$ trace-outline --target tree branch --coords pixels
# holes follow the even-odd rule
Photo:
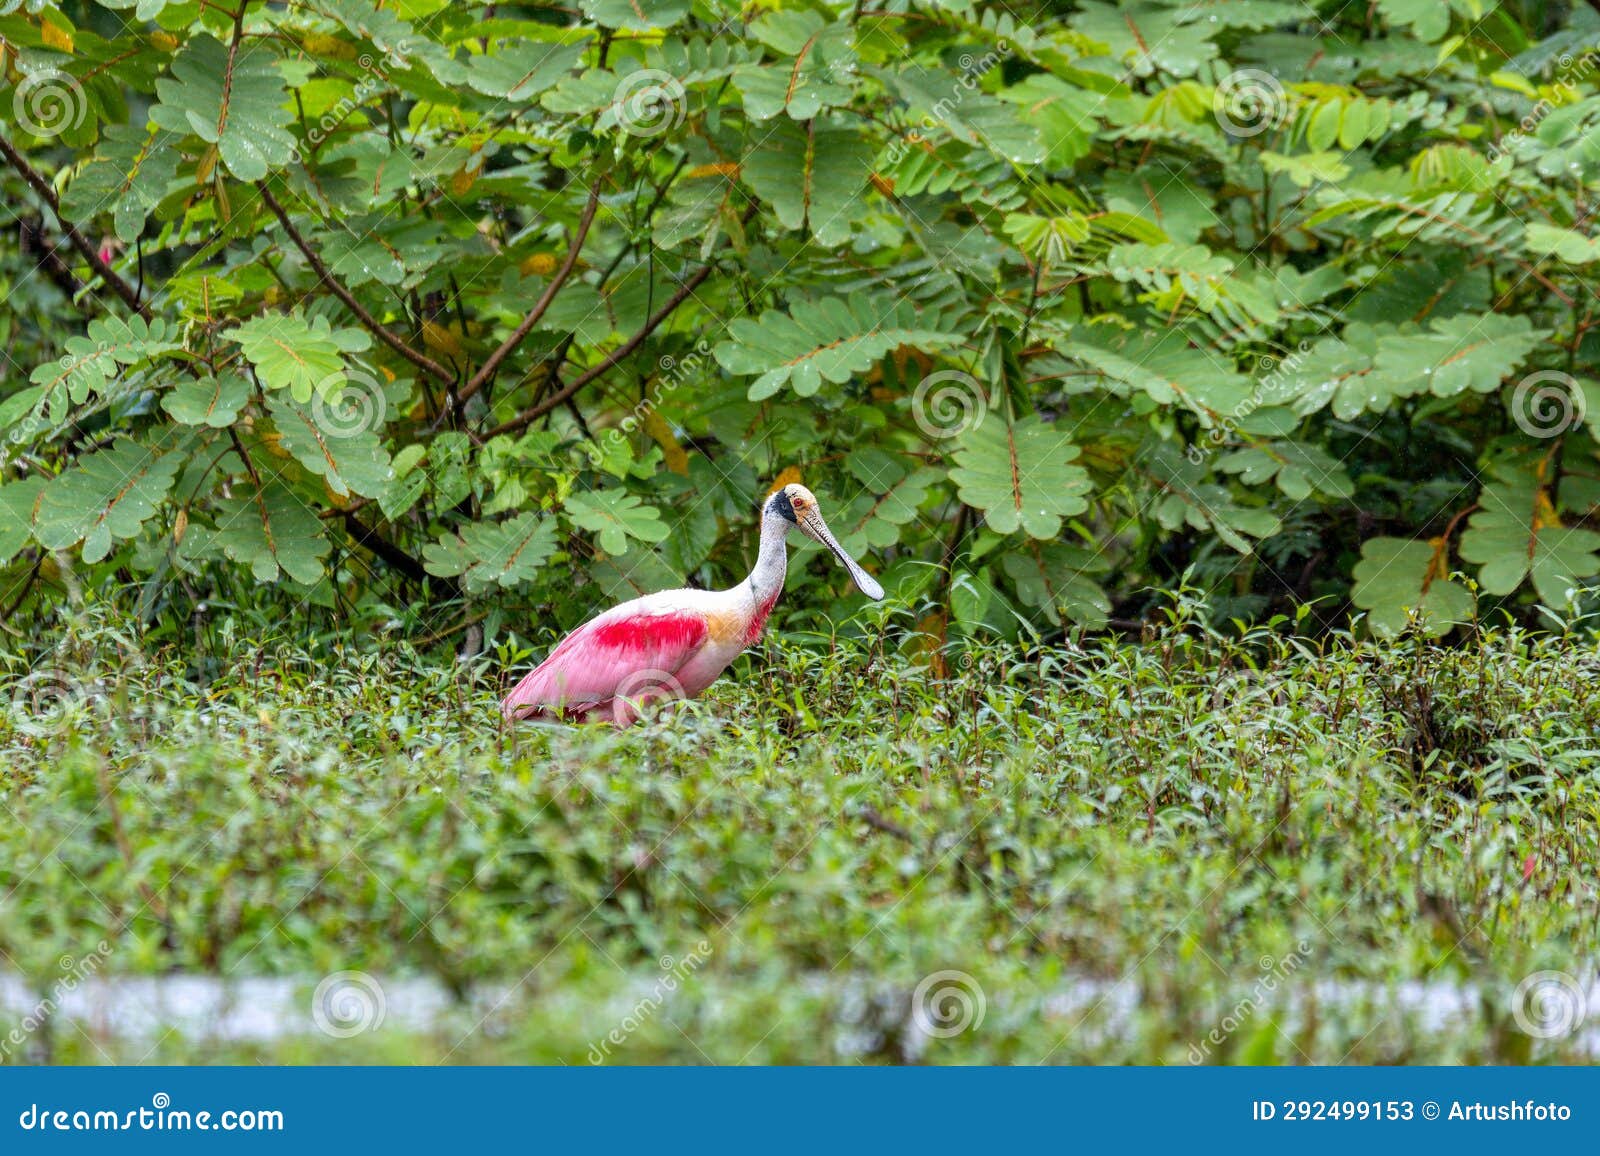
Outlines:
[[[493,376],[504,361],[527,336],[542,317],[574,269],[597,210],[601,188],[601,179],[597,179],[586,203],[564,261],[523,320],[501,345],[492,353],[479,370],[458,393],[457,401],[463,403],[478,393]]]
[[[381,535],[362,521],[353,511],[345,511],[343,520],[345,529],[356,543],[368,550],[408,579],[419,584],[431,581],[438,584],[455,596],[460,594],[459,586],[449,579],[429,574],[417,559]]]
[[[710,274],[714,266],[708,263],[690,277],[662,307],[646,321],[642,328],[600,362],[580,375],[571,382],[521,414],[494,428],[484,435],[484,439],[519,430],[565,403],[587,385],[609,371],[638,348],[663,321],[675,311]]]
[[[425,354],[411,347],[400,337],[381,323],[339,282],[293,224],[283,207],[269,190],[265,182],[258,182],[258,187],[264,202],[277,218],[289,237],[319,277],[371,332],[397,353],[446,386],[453,384],[456,376]]]
[[[151,319],[151,311],[142,301],[136,289],[124,279],[102,259],[92,243],[71,223],[61,216],[57,197],[50,183],[21,155],[4,135],[0,135],[0,152],[24,180],[47,204],[67,238],[99,276],[125,303],[147,321]]]

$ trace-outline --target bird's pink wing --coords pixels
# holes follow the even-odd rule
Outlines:
[[[657,613],[638,612],[618,616],[604,615],[590,621],[565,638],[540,666],[526,676],[502,701],[502,712],[507,718],[526,717],[545,712],[558,713],[561,706],[603,703],[619,695],[652,694],[699,652],[709,630],[704,616],[687,610]]]

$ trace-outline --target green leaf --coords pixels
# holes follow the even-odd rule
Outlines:
[[[1026,605],[1040,609],[1052,625],[1060,626],[1064,618],[1094,628],[1104,627],[1112,608],[1110,600],[1095,580],[1087,576],[1091,572],[1108,570],[1108,563],[1084,548],[1060,543],[1044,543],[1030,540],[1016,548],[1006,550],[1002,568],[1015,585],[1019,599]]]
[[[1279,489],[1292,500],[1303,501],[1315,492],[1346,499],[1355,493],[1354,483],[1339,461],[1318,445],[1288,440],[1274,440],[1229,453],[1218,461],[1217,468],[1224,473],[1236,474],[1244,483],[1254,485],[1275,479]]]
[[[816,393],[823,381],[839,384],[862,372],[889,351],[903,345],[932,349],[959,343],[960,335],[941,329],[937,314],[926,315],[908,300],[893,303],[859,293],[846,300],[830,297],[796,303],[791,314],[768,310],[758,321],[738,317],[727,327],[732,338],[714,347],[715,358],[726,370],[739,375],[760,375],[748,390],[752,401],[770,397],[788,382],[802,398]]]
[[[653,507],[643,506],[638,496],[617,490],[573,494],[566,499],[565,510],[575,524],[596,534],[600,549],[609,555],[627,554],[630,538],[650,543],[659,543],[668,537],[671,529],[661,521],[659,511]]]
[[[1512,594],[1530,577],[1543,605],[1560,611],[1568,608],[1570,595],[1581,587],[1580,580],[1600,573],[1600,532],[1563,526],[1537,474],[1526,469],[1503,466],[1495,470],[1496,480],[1485,486],[1459,546],[1462,558],[1480,566],[1479,583],[1486,592],[1497,595]]]
[[[43,478],[33,477],[0,485],[0,565],[7,563],[26,546],[31,538],[36,506],[46,482]]]
[[[188,425],[224,428],[234,423],[251,396],[249,383],[239,374],[226,371],[218,377],[186,378],[162,396],[162,407],[177,421]]]
[[[510,586],[532,579],[555,551],[557,542],[556,520],[536,511],[530,511],[503,522],[483,522],[466,525],[458,534],[448,535],[424,548],[424,567],[429,573],[444,577],[461,577],[463,588],[472,593],[498,586]]]
[[[158,451],[123,438],[112,448],[88,455],[45,486],[38,504],[36,535],[46,549],[62,549],[83,541],[82,555],[86,562],[99,562],[108,556],[114,541],[133,537],[166,495],[184,461],[183,453]]]
[[[1386,379],[1395,395],[1401,395],[1406,383],[1420,380],[1421,389],[1443,398],[1469,390],[1481,393],[1493,391],[1547,335],[1544,331],[1536,330],[1526,316],[1492,313],[1479,316],[1461,315],[1433,322],[1427,334],[1403,333],[1380,341],[1376,367],[1378,375]]]
[[[745,109],[753,121],[765,121],[785,112],[794,120],[809,120],[826,107],[848,103],[852,95],[850,83],[856,66],[849,25],[829,22],[813,11],[782,11],[768,13],[751,26],[752,34],[790,59],[771,65],[746,65],[735,71],[735,83],[742,95]]]
[[[932,467],[908,468],[897,459],[876,449],[856,451],[847,461],[847,465],[866,489],[835,516],[830,514],[830,522],[841,544],[853,554],[863,554],[872,549],[885,549],[898,543],[905,527],[914,524],[919,509],[943,478],[943,472]]]
[[[1091,0],[1080,5],[1077,14],[1071,18],[1071,28],[1088,39],[1109,46],[1111,59],[1142,78],[1160,70],[1182,77],[1195,75],[1204,64],[1217,56],[1217,47],[1209,41],[1221,26],[1203,21],[1197,24],[1180,24],[1189,7],[1169,8],[1143,0],[1127,3],[1108,3],[1103,0]]]
[[[348,329],[333,330],[324,316],[308,320],[297,312],[288,314],[268,314],[252,318],[227,333],[241,347],[266,390],[287,389],[300,404],[308,403],[314,394],[329,395],[347,382],[343,353],[362,350],[370,346],[370,339],[362,330]]]
[[[1398,399],[1425,393],[1445,398],[1469,390],[1485,393],[1497,388],[1545,337],[1524,315],[1464,314],[1432,322],[1426,330],[1409,324],[1399,327],[1352,322],[1339,337],[1324,338],[1303,354],[1288,358],[1263,381],[1256,399],[1260,405],[1291,404],[1298,413],[1309,414],[1330,404],[1335,417],[1346,420],[1368,411],[1384,411]]]
[[[114,231],[121,242],[132,243],[142,235],[147,215],[161,202],[176,174],[179,156],[166,133],[151,132],[138,125],[108,125],[94,158],[73,178],[62,198],[62,207],[69,219],[82,223],[108,211],[112,214]]]
[[[514,101],[528,101],[553,86],[581,63],[585,50],[584,44],[553,44],[536,41],[522,40],[501,45],[493,54],[470,57],[466,79],[473,89],[486,95]]]
[[[1570,264],[1588,264],[1600,260],[1600,239],[1590,238],[1572,230],[1538,223],[1529,223],[1525,230],[1525,243],[1529,252],[1542,256],[1554,256]]]
[[[1089,506],[1083,495],[1092,489],[1086,469],[1072,464],[1081,452],[1064,431],[1036,416],[1028,416],[1011,425],[1000,414],[991,414],[964,433],[954,457],[958,467],[949,474],[958,487],[961,501],[984,512],[987,525],[998,533],[1009,534],[1021,527],[1030,537],[1048,539],[1059,535],[1062,517],[1081,513]]]
[[[1161,527],[1171,531],[1187,526],[1197,530],[1215,532],[1220,540],[1239,553],[1247,554],[1253,551],[1249,538],[1270,538],[1282,531],[1282,523],[1268,509],[1242,504],[1228,488],[1207,481],[1203,466],[1186,458],[1170,445],[1164,443],[1145,455],[1141,465],[1156,487],[1156,496],[1147,508]]]
[[[690,0],[582,0],[582,9],[585,16],[606,27],[642,31],[647,31],[669,27],[682,19],[690,11]]]
[[[1116,334],[1101,326],[1079,328],[1074,339],[1058,344],[1060,351],[1103,372],[1111,378],[1144,392],[1162,406],[1180,403],[1201,417],[1203,425],[1218,425],[1221,419],[1246,411],[1253,393],[1250,381],[1235,370],[1231,360],[1212,347],[1195,344],[1187,333],[1174,329],[1157,332],[1142,331],[1133,335]]]
[[[224,165],[241,182],[264,179],[272,169],[288,165],[296,155],[296,139],[284,128],[293,121],[283,74],[265,41],[253,40],[233,50],[206,34],[190,38],[173,62],[172,77],[156,81],[159,103],[151,109],[150,118],[163,128],[182,134],[194,133],[207,142],[216,144]]]
[[[67,386],[74,401],[80,402],[91,396],[105,393],[120,367],[133,365],[181,348],[176,327],[159,318],[148,324],[139,316],[123,317],[100,317],[90,324],[86,335],[70,338],[65,344],[65,354],[55,362],[37,367],[30,380],[48,390],[60,384]]]
[[[363,424],[351,424],[318,397],[308,407],[276,394],[268,397],[268,407],[278,431],[282,445],[310,472],[324,478],[329,488],[337,495],[346,496],[352,493],[368,497],[377,497],[384,494],[394,473],[389,456],[374,431]]]
[[[323,531],[321,520],[281,481],[268,481],[260,492],[246,484],[243,492],[219,501],[215,515],[215,530],[192,525],[184,542],[185,553],[198,557],[218,548],[231,560],[249,567],[255,580],[262,583],[276,582],[281,572],[304,585],[314,584],[324,575],[323,559],[332,548]]]
[[[1292,183],[1301,188],[1311,188],[1318,185],[1338,183],[1349,175],[1350,169],[1339,152],[1321,151],[1290,156],[1264,151],[1260,155],[1260,162],[1265,172],[1286,175]],[[1325,106],[1338,112],[1337,103]]]
[[[820,125],[814,121],[799,125],[784,119],[773,131],[762,130],[755,146],[743,161],[742,175],[753,192],[772,206],[781,224],[788,229],[808,228],[821,245],[838,245],[851,236],[852,219],[865,198],[874,149],[853,130]]]
[[[1413,625],[1427,636],[1438,637],[1456,625],[1470,621],[1475,613],[1475,597],[1467,588],[1449,578],[1448,542],[1442,538],[1424,542],[1377,536],[1362,544],[1362,560],[1354,567],[1352,601],[1359,607],[1369,611],[1369,621],[1377,633],[1394,637]]]
[[[1052,169],[1067,168],[1088,155],[1096,122],[1095,116],[1104,101],[1096,93],[1070,85],[1057,77],[1042,73],[1027,76],[1019,83],[996,93],[999,99],[1015,106],[1023,122],[1033,127],[1044,150],[1042,165]]]

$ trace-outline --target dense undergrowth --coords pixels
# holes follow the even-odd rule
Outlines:
[[[392,984],[429,976],[464,1000],[423,1031],[392,1025],[347,1040],[300,1030],[272,1043],[125,1040],[58,1019],[30,1038],[26,1056],[59,1060],[581,1061],[663,977],[663,957],[697,964],[606,1056],[611,1062],[688,1061],[1509,1061],[1574,1059],[1577,1037],[1535,1040],[1513,1022],[1513,989],[1540,969],[1591,979],[1600,868],[1600,651],[1591,637],[1488,632],[1459,647],[1215,633],[1181,611],[1144,641],[947,654],[943,679],[914,650],[818,637],[767,642],[706,695],[633,729],[502,727],[493,703],[514,651],[453,668],[394,647],[381,654],[227,634],[203,670],[104,621],[79,621],[48,654],[6,656],[10,709],[0,717],[0,967],[46,991],[68,958],[107,944],[102,976],[181,973],[303,978],[355,969]],[[939,971],[961,971],[984,996],[982,1021],[950,1037],[914,1031],[907,1016],[918,982]],[[1468,1012],[1442,1023],[1402,1006],[1405,986],[1418,981],[1467,993]],[[1262,977],[1288,969],[1278,992],[1262,997]]]

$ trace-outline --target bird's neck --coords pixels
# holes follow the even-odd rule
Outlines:
[[[749,590],[756,607],[763,611],[770,610],[782,590],[786,575],[787,553],[786,543],[788,523],[778,517],[763,517],[760,546],[756,564],[744,584]]]

